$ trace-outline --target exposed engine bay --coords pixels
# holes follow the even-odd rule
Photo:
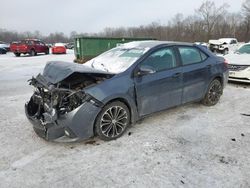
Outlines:
[[[84,93],[83,88],[90,87],[100,83],[107,79],[112,77],[113,75],[108,74],[92,73],[82,73],[76,72],[59,82],[55,84],[50,83],[46,78],[46,77],[40,74],[36,77],[29,80],[29,84],[35,87],[35,90],[28,104],[28,114],[40,120],[44,124],[55,122],[59,116],[72,111],[88,100],[94,100],[92,97]]]

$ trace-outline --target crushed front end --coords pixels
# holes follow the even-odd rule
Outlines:
[[[96,84],[98,80],[93,81],[93,79],[81,79],[77,81],[75,78],[79,78],[79,75],[54,84],[49,83],[43,75],[39,74],[37,77],[30,80],[30,85],[35,87],[34,93],[30,99],[25,105],[26,116],[33,125],[34,131],[41,137],[47,140],[64,141],[73,141],[82,139],[86,139],[93,136],[94,121],[101,109],[102,103],[98,101],[90,95],[84,93],[83,88],[92,84]]]

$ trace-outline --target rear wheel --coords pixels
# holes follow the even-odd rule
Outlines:
[[[47,49],[45,53],[47,56],[49,53],[49,49]]]
[[[113,140],[120,137],[123,134],[130,123],[130,112],[128,108],[124,103],[117,101],[109,104],[104,107],[97,117],[95,125],[95,132],[100,139],[108,141]]]
[[[20,57],[20,53],[14,53],[16,57]]]
[[[32,49],[30,52],[30,56],[35,56],[36,54],[35,50]]]
[[[203,100],[202,101],[203,104],[207,106],[212,106],[218,103],[219,100],[223,92],[223,88],[221,83],[218,79],[214,79],[216,80],[213,80],[210,84],[207,92]]]

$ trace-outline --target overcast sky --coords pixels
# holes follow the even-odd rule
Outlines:
[[[52,32],[63,32],[68,35],[71,31],[84,32],[97,32],[102,31],[105,27],[136,26],[145,25],[150,23],[156,21],[164,25],[179,12],[186,16],[194,13],[194,10],[200,6],[202,2],[201,0],[70,0],[4,0],[1,2],[0,17],[0,28],[22,32],[25,31],[33,31],[37,30],[44,34],[48,34]],[[227,3],[230,5],[229,12],[236,12],[240,11],[243,0],[215,0],[217,6]]]

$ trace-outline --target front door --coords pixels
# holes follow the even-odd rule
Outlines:
[[[167,108],[181,104],[182,90],[182,69],[176,59],[175,53],[173,49],[169,47],[165,47],[155,51],[146,59],[139,65],[139,69],[143,67],[149,67],[153,70],[155,70],[155,72],[144,75],[139,75],[135,76],[134,80],[136,93],[136,97],[138,108],[139,115],[141,116],[145,115],[162,110]]]

